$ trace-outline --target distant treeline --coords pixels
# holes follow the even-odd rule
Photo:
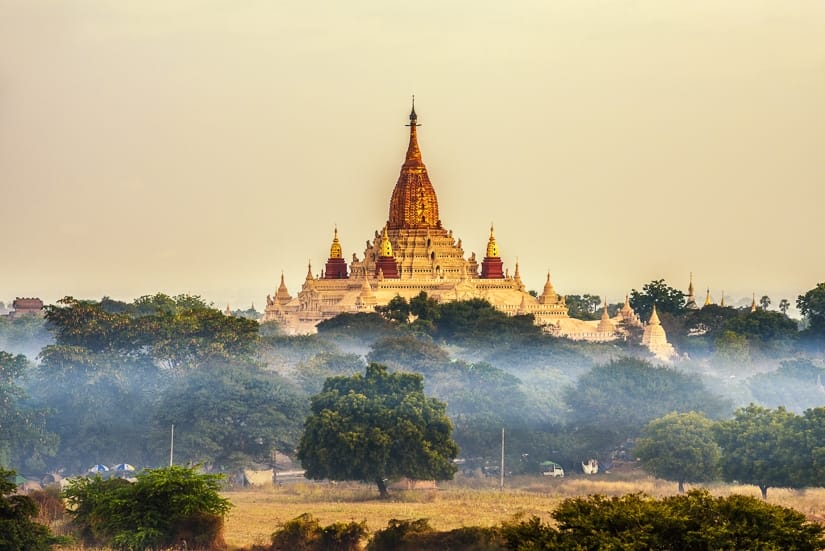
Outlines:
[[[228,316],[195,296],[146,295],[128,303],[106,299],[95,301],[66,298],[47,308],[45,318],[4,319],[0,325],[0,416],[6,423],[0,439],[0,464],[33,476],[57,469],[76,474],[96,463],[153,466],[168,463],[171,425],[175,425],[175,462],[198,462],[224,472],[254,463],[271,464],[294,454],[308,410],[309,397],[318,392],[327,377],[362,372],[368,361],[423,374],[426,392],[445,402],[462,455],[478,475],[496,460],[502,426],[508,430],[507,471],[540,473],[542,461],[555,460],[571,471],[591,456],[605,463],[630,457],[628,448],[649,422],[672,412],[699,412],[712,419],[725,419],[738,407],[753,403],[799,412],[824,404],[822,347],[825,285],[820,284],[797,305],[806,317],[803,331],[782,313],[759,308],[754,312],[714,306],[690,311],[660,309],[660,317],[680,351],[690,352],[673,366],[660,366],[631,338],[603,344],[577,343],[543,334],[529,316],[506,316],[482,300],[440,304],[424,295],[408,301],[399,298],[372,314],[343,314],[320,324],[316,335],[288,336],[271,323],[261,325],[246,317]],[[652,296],[656,288],[647,286],[630,301]]]

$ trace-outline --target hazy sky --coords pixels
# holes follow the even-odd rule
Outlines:
[[[559,293],[605,293],[612,302],[655,278],[686,289],[691,270],[702,299],[707,286],[717,300],[722,289],[735,303],[755,293],[791,299],[825,279],[825,3],[821,0],[604,0],[468,1],[78,0],[74,1],[0,0],[0,301],[22,296],[130,299],[154,292],[199,294],[219,306],[262,308],[284,269],[291,294],[296,295],[309,259],[320,272],[337,223],[346,258],[363,255],[365,242],[384,223],[407,144],[410,95],[415,92],[422,154],[439,199],[441,220],[481,258],[492,220],[504,262],[511,270],[517,256],[527,287],[541,290],[548,268]]]

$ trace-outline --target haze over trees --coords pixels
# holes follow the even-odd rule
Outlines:
[[[805,411],[823,404],[824,338],[816,336],[818,287],[799,297],[805,308],[805,329],[797,331],[796,322],[777,310],[713,306],[660,314],[683,357],[667,368],[656,364],[646,350],[630,342],[594,343],[573,342],[542,333],[529,316],[506,316],[484,301],[440,304],[424,294],[407,301],[399,297],[377,313],[344,314],[321,323],[317,335],[286,336],[277,326],[223,314],[197,297],[156,294],[128,302],[66,299],[48,308],[47,319],[6,320],[0,327],[0,342],[13,343],[17,350],[40,349],[39,356],[0,355],[3,419],[26,419],[0,432],[0,451],[9,465],[33,477],[61,467],[68,473],[84,472],[91,464],[129,462],[143,467],[168,463],[169,428],[176,424],[176,461],[201,461],[212,469],[229,472],[251,465],[267,467],[275,451],[294,457],[312,395],[321,393],[326,378],[363,374],[368,362],[386,364],[388,373],[419,373],[426,396],[443,401],[454,439],[468,465],[498,464],[501,427],[507,428],[507,472],[539,474],[542,460],[558,461],[570,472],[592,456],[607,466],[612,460],[632,459],[632,445],[647,424],[674,412],[697,412],[715,421],[729,418],[733,410],[752,403],[769,408],[785,407],[806,429],[792,429],[808,436],[798,449],[815,450],[822,435],[812,426],[804,425]],[[666,282],[656,281],[642,287],[638,299],[675,294]],[[810,470],[794,484],[815,485],[823,483]],[[723,455],[734,449],[729,441]]]

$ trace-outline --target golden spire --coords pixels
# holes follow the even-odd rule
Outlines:
[[[306,278],[306,281],[310,281],[314,280],[314,278],[312,274],[311,265],[311,261],[308,261],[308,270]],[[282,277],[283,279],[283,274]]]
[[[688,289],[689,296],[693,296],[694,292],[693,275],[691,271],[690,273],[690,281]]]
[[[654,302],[652,313],[648,323],[648,325],[661,325],[657,312],[655,303]]]
[[[712,304],[709,287],[707,290],[706,297],[704,305],[707,306]]]
[[[390,203],[388,226],[390,230],[403,229],[425,229],[441,227],[438,210],[438,203],[434,188],[430,182],[417,141],[417,115],[415,111],[413,97],[413,104],[410,116],[410,138],[405,160],[398,180],[393,191]]]
[[[417,132],[416,128],[420,126],[417,122],[417,115],[415,111],[414,98],[414,94],[412,97],[412,107],[409,117],[410,123],[406,126],[410,126],[410,138],[408,148],[406,155],[404,167],[424,167],[420,150],[417,141]]]
[[[342,248],[339,241],[337,229],[337,225],[334,230],[334,238],[332,244],[330,248],[330,258],[343,258],[342,252]]]
[[[608,307],[608,302],[606,297],[605,299],[603,309],[603,311],[601,319],[604,320],[609,320]]]
[[[491,258],[499,258],[499,253],[494,234],[494,228],[491,223],[490,231],[490,235],[487,246],[486,253],[486,257]]]
[[[721,307],[725,307],[724,291],[722,291],[722,297],[721,295],[720,305]]]
[[[391,243],[389,239],[386,227],[384,227],[382,236],[380,256],[387,257],[393,257],[393,251]]]
[[[755,293],[754,291],[751,307],[751,312],[755,312],[757,310],[757,306],[755,298]]]
[[[284,276],[284,272],[282,271],[280,280],[280,284],[278,290],[278,292],[282,291],[282,289],[285,293],[287,290],[285,283]]]

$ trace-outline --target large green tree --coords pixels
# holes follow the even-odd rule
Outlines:
[[[335,377],[327,379],[320,394],[313,396],[310,414],[305,423],[305,429],[298,448],[298,457],[306,471],[306,476],[313,479],[356,480],[376,483],[382,497],[387,495],[386,480],[404,476],[413,479],[450,479],[456,470],[451,461],[457,456],[458,448],[451,436],[452,424],[446,415],[446,407],[442,402],[424,395],[422,375],[400,372],[390,373],[384,365],[370,363],[365,373],[349,377]]]
[[[685,299],[684,293],[680,290],[670,286],[662,279],[651,281],[643,286],[641,291],[633,289],[630,294],[630,305],[643,320],[647,320],[651,315],[654,303],[658,313],[680,314],[684,311]]]
[[[712,432],[713,422],[704,416],[694,412],[672,413],[650,422],[642,432],[642,437],[635,442],[634,453],[641,461],[643,469],[657,477],[678,482],[678,492],[684,493],[684,482],[702,482],[714,480],[718,474],[718,469],[721,452]]]
[[[805,476],[798,468],[794,468],[806,454],[802,446],[803,440],[796,416],[782,408],[770,409],[752,404],[736,411],[732,419],[720,422],[714,427],[717,441],[722,449],[721,470],[724,480],[756,485],[760,488],[763,499],[767,499],[767,492],[769,487],[788,487],[797,488],[806,486]]]

